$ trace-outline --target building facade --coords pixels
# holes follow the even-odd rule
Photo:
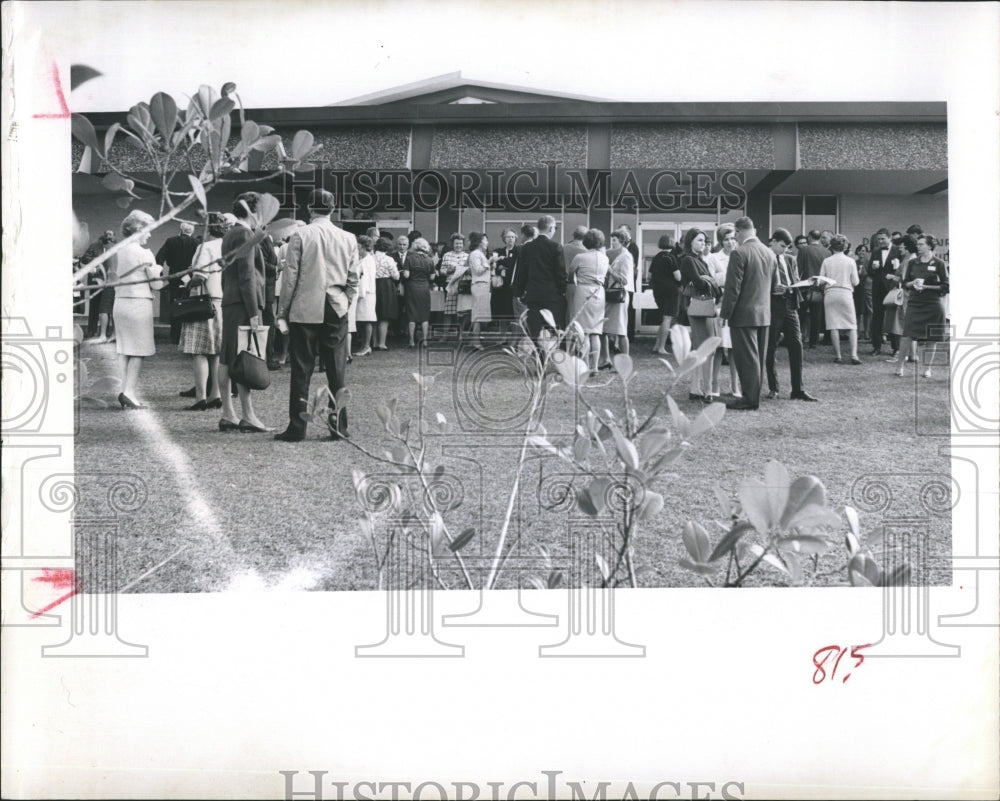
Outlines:
[[[236,193],[251,188],[272,193],[282,201],[282,216],[306,217],[304,196],[319,183],[339,197],[338,223],[357,234],[373,223],[399,234],[418,229],[430,241],[445,240],[454,232],[484,231],[497,244],[503,230],[551,213],[559,222],[557,237],[565,241],[577,224],[608,231],[628,223],[648,265],[662,233],[677,238],[693,225],[709,232],[748,213],[763,233],[782,225],[795,235],[813,228],[844,233],[854,245],[866,242],[878,227],[900,230],[915,222],[942,239],[941,256],[948,252],[947,125],[945,103],[623,103],[539,93],[512,87],[466,81],[454,74],[331,106],[250,110],[247,118],[273,127],[288,143],[297,130],[310,130],[319,146],[313,173],[264,178],[279,166],[273,153],[254,166],[260,181],[212,190],[210,205],[226,211]],[[73,206],[93,232],[116,227],[124,213],[96,175],[76,174]],[[124,172],[149,179],[151,166],[139,149],[122,140],[110,155]],[[125,114],[89,115],[99,133]],[[168,225],[153,236],[152,247],[176,231]],[[80,164],[83,149],[74,141],[74,167]],[[159,206],[150,199],[136,204],[154,213]],[[637,304],[653,303],[649,292]]]

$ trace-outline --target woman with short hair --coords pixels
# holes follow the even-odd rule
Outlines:
[[[157,264],[153,253],[145,246],[151,236],[147,231],[138,241],[126,245],[117,253],[117,280],[121,282],[116,288],[113,310],[114,325],[117,332],[116,344],[122,375],[122,391],[117,397],[122,409],[141,409],[146,407],[135,398],[144,357],[155,355],[153,307],[153,292],[161,289],[165,282],[156,281],[162,274],[162,266]],[[121,235],[127,238],[149,226],[155,221],[146,211],[134,210],[121,223]]]
[[[617,352],[629,354],[629,343],[627,335],[627,314],[630,296],[635,291],[633,258],[627,247],[627,242],[623,233],[615,230],[611,235],[612,247],[610,251],[616,254],[609,264],[606,288],[611,289],[620,288],[624,290],[624,300],[620,302],[608,302],[605,294],[605,315],[599,368],[608,368],[612,366],[610,355],[611,339],[614,338]]]
[[[379,256],[383,257],[394,265],[394,261],[387,255],[391,245],[384,237],[380,237],[372,244],[370,236],[358,237],[359,253],[359,263],[358,268],[359,278],[354,315],[355,327],[361,323],[361,349],[352,355],[364,356],[372,353],[371,345],[373,330],[377,321],[376,303],[377,281],[376,275]]]
[[[823,298],[824,304],[823,309],[827,328],[835,353],[834,363],[842,364],[840,341],[840,331],[847,330],[851,353],[851,364],[858,365],[862,363],[858,357],[857,346],[857,322],[853,300],[853,291],[859,282],[856,262],[844,253],[849,243],[844,235],[839,234],[832,237],[829,247],[833,254],[822,261],[819,275],[832,279],[834,283],[825,285]]]
[[[223,324],[218,374],[220,395],[222,399],[222,417],[219,422],[219,430],[224,432],[261,433],[272,431],[258,417],[253,406],[251,389],[237,382],[237,391],[241,406],[242,415],[237,421],[231,393],[230,370],[235,363],[240,350],[239,327],[249,327],[252,333],[261,327],[265,297],[265,265],[259,245],[254,243],[255,235],[254,230],[261,223],[258,214],[260,195],[255,192],[247,192],[238,196],[231,210],[237,221],[223,238],[222,306]],[[264,359],[263,344],[259,356]]]
[[[583,237],[582,244],[586,251],[575,256],[569,266],[567,280],[575,283],[576,287],[567,316],[568,323],[575,320],[582,330],[588,344],[586,355],[591,377],[597,375],[599,353],[601,349],[601,336],[603,332],[605,309],[605,299],[604,282],[610,266],[607,257],[602,251],[605,240],[602,231],[592,227]]]
[[[945,341],[947,321],[945,303],[945,297],[950,291],[948,264],[933,255],[939,241],[931,234],[920,234],[916,239],[916,256],[906,264],[902,280],[902,288],[908,292],[903,330],[903,339],[897,355],[897,369],[894,374],[901,377],[904,373],[904,360],[912,342],[922,343],[925,353],[929,342],[931,350],[923,376],[931,378],[931,367],[938,342]]]
[[[182,352],[191,355],[196,401],[184,411],[203,411],[209,409],[221,409],[223,404],[219,390],[218,379],[219,354],[222,343],[222,239],[227,231],[227,226],[221,214],[209,213],[206,239],[195,252],[192,263],[193,274],[188,286],[190,296],[207,295],[211,298],[214,315],[210,319],[181,323],[180,346]]]
[[[387,351],[387,339],[390,323],[399,318],[399,295],[398,282],[400,277],[399,266],[396,257],[388,252],[388,246],[383,248],[375,244],[375,307],[377,322],[374,350]],[[410,239],[402,236],[397,239],[399,246],[409,248]]]
[[[416,347],[415,334],[417,324],[421,326],[422,342],[426,342],[428,338],[431,300],[430,293],[431,279],[435,272],[430,244],[426,239],[419,237],[411,242],[411,248],[403,269],[400,274],[405,286],[404,300],[408,324],[409,348]]]
[[[446,293],[444,313],[446,326],[456,322],[458,329],[458,341],[461,342],[465,319],[472,308],[472,298],[471,293],[460,293],[459,286],[462,278],[468,270],[469,253],[465,249],[465,237],[459,233],[454,233],[451,238],[452,250],[442,257],[439,270],[446,280]]]
[[[468,268],[471,275],[471,294],[472,304],[470,312],[473,343],[471,347],[476,350],[484,350],[481,338],[481,324],[491,322],[491,282],[492,266],[497,260],[496,256],[487,256],[489,243],[486,233],[472,232],[469,236],[469,249]]]
[[[650,264],[649,273],[654,299],[660,319],[656,340],[652,352],[659,355],[667,355],[666,342],[672,323],[678,317],[681,280],[680,266],[672,252],[672,237],[668,234],[664,234],[659,237],[658,244],[659,251],[653,258]]]

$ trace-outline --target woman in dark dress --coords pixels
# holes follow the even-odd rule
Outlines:
[[[435,270],[428,241],[421,237],[413,241],[403,269],[400,274],[405,286],[405,307],[408,324],[409,347],[416,347],[415,334],[417,323],[421,326],[421,341],[426,342],[428,338],[431,299],[430,298],[430,282]]]
[[[497,258],[493,271],[491,302],[491,311],[493,320],[497,322],[497,330],[504,334],[512,315],[512,300],[511,281],[519,249],[517,245],[517,232],[510,228],[505,228],[501,236],[503,246],[494,251]]]
[[[254,409],[250,388],[240,384],[236,384],[243,416],[237,418],[232,400],[229,369],[234,365],[239,352],[239,328],[248,326],[254,331],[261,327],[265,297],[265,266],[260,246],[254,243],[254,230],[259,224],[258,210],[261,196],[255,192],[247,192],[238,196],[232,209],[237,221],[222,240],[222,339],[218,372],[218,383],[223,406],[218,426],[221,432],[233,431],[266,433],[273,430],[261,422]]]
[[[678,260],[672,255],[671,235],[665,234],[660,237],[658,242],[659,252],[653,257],[649,268],[654,300],[661,318],[653,353],[667,356],[666,341],[672,322],[678,317],[680,296],[681,274]]]
[[[947,264],[934,256],[934,250],[938,244],[937,238],[929,234],[922,234],[917,239],[917,256],[908,262],[902,280],[902,288],[908,292],[903,329],[903,340],[898,350],[895,376],[904,375],[904,362],[912,341],[924,344],[930,343],[930,354],[926,362],[924,377],[931,377],[931,366],[936,350],[937,343],[945,340],[946,329],[945,296],[949,291],[949,277]]]

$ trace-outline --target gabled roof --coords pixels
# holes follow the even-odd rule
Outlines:
[[[541,91],[529,88],[463,78],[461,71],[438,76],[330,104],[334,106],[357,106],[407,104],[433,105],[440,104],[496,103],[543,103],[559,101],[607,102],[599,98],[551,91]]]

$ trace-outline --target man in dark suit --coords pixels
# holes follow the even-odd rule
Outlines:
[[[562,328],[564,324],[565,306],[566,274],[561,245],[552,241],[556,228],[556,222],[553,216],[545,215],[538,220],[538,236],[522,248],[512,289],[514,296],[521,298],[528,310],[527,321],[530,336],[535,340],[546,325],[541,313],[544,308],[552,314],[557,327]]]
[[[778,228],[771,235],[770,246],[777,259],[777,286],[771,297],[771,318],[765,364],[769,392],[767,396],[771,400],[778,397],[778,380],[775,365],[775,354],[779,336],[783,335],[788,352],[791,377],[791,399],[811,402],[818,400],[806,392],[802,385],[803,349],[798,314],[800,302],[799,290],[790,288],[800,280],[795,262],[787,253],[792,244],[791,234],[785,228]]]
[[[895,268],[893,261],[899,259],[899,255],[891,246],[888,228],[883,228],[876,232],[867,268],[872,280],[872,310],[871,331],[872,355],[878,355],[882,353],[885,308],[883,304],[886,294],[894,286],[896,279],[894,275]],[[894,357],[898,346],[898,337],[889,336]]]
[[[758,240],[753,221],[744,215],[735,222],[735,233],[740,245],[730,256],[721,306],[721,318],[728,323],[731,330],[732,352],[743,393],[743,398],[727,406],[732,410],[756,410],[759,406],[763,368],[766,356],[771,309],[770,299],[777,289],[776,259],[772,251]]]
[[[186,222],[180,224],[180,234],[167,239],[156,254],[156,262],[166,268],[164,272],[169,275],[175,275],[190,268],[196,251],[200,243],[193,235],[195,226]],[[177,297],[180,287],[179,280],[171,280],[161,295],[161,304],[165,303],[165,309],[161,306],[161,319],[171,322],[171,341],[175,344],[179,343],[181,322],[171,320],[171,309],[173,300]]]
[[[832,254],[821,242],[824,233],[814,229],[808,232],[808,241],[806,245],[798,250],[797,259],[798,272],[802,279],[812,278],[819,275],[822,262]],[[826,345],[827,335],[824,329],[825,319],[822,290],[810,290],[808,296],[807,316],[810,322],[809,329],[808,348],[813,348],[818,344],[821,334]]]

